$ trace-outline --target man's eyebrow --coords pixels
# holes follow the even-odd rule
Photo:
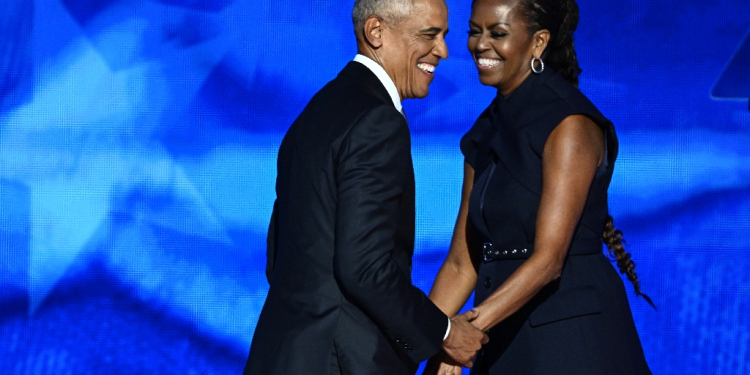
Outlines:
[[[420,31],[420,33],[439,33],[443,31],[443,29],[439,27],[431,27],[427,29],[425,29]],[[447,31],[446,32],[447,34]]]

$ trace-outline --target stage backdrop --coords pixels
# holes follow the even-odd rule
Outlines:
[[[264,276],[266,229],[274,197],[275,157],[282,135],[312,95],[353,58],[356,53],[350,18],[351,0],[4,0],[0,16],[0,371],[4,374],[228,374],[241,372],[267,288]],[[749,52],[750,6],[749,1],[580,0],[581,20],[575,42],[582,68],[581,88],[617,126],[622,149],[610,191],[610,207],[634,257],[643,289],[660,309],[655,312],[626,285],[647,358],[655,374],[750,374],[750,115],[747,99],[730,101],[723,96],[747,98],[749,56]],[[429,99],[405,102],[410,118],[417,183],[417,245],[413,275],[416,284],[427,292],[446,252],[459,201],[462,164],[458,141],[495,93],[479,84],[465,41],[471,1],[450,0],[450,58],[438,67]]]

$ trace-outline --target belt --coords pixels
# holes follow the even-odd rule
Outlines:
[[[527,244],[520,246],[503,246],[505,247],[496,246],[490,242],[485,242],[482,247],[483,261],[486,263],[499,260],[522,259],[528,259],[533,253],[533,244]],[[588,255],[601,253],[603,244],[600,240],[596,239],[573,241],[568,253],[570,255]]]
[[[530,245],[526,245],[520,248],[503,248],[495,247],[491,242],[485,242],[482,247],[483,261],[487,263],[497,260],[516,259],[527,259],[533,252],[533,247]]]

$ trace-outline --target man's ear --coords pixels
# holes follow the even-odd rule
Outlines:
[[[372,15],[365,20],[364,25],[363,35],[364,39],[372,48],[377,49],[381,47],[383,43],[383,28],[386,26],[382,19],[374,15]]]

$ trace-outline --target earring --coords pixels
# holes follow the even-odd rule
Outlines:
[[[544,61],[540,58],[536,58],[534,55],[531,60],[531,69],[535,74],[539,74],[543,72],[545,68]],[[539,62],[541,67],[537,69],[535,62],[535,60]]]

